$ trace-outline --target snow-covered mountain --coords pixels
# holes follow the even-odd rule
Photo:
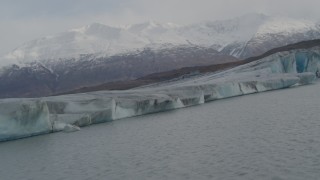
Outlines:
[[[273,17],[268,16],[261,14],[250,14],[228,20],[208,22],[182,26],[170,23],[163,24],[152,22],[131,25],[126,27],[113,27],[97,23],[92,24],[87,26],[28,42],[17,48],[2,58],[6,61],[17,63],[31,62],[37,60],[49,60],[78,58],[82,55],[93,54],[97,57],[106,57],[120,54],[135,53],[140,51],[147,47],[155,49],[166,48],[172,46],[190,45],[194,46],[209,47],[228,55],[243,59],[252,56],[258,55],[273,48],[305,40],[310,40],[320,38],[320,27],[317,23],[307,20]]]
[[[113,27],[97,23],[39,39],[26,43],[0,58],[0,93],[5,97],[19,96],[23,93],[23,97],[45,95],[68,91],[79,88],[97,85],[113,81],[119,81],[139,78],[149,74],[167,71],[185,67],[209,65],[235,61],[249,57],[259,55],[271,49],[282,46],[306,40],[320,39],[320,24],[309,20],[267,16],[262,14],[248,14],[234,19],[200,23],[182,26],[170,23],[162,23],[150,22],[131,25],[124,27]],[[40,93],[33,94],[35,88],[45,90]],[[15,90],[16,94],[11,95]]]

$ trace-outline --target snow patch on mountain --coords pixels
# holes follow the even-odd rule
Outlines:
[[[302,19],[296,20],[298,19],[293,19],[281,17],[282,18],[271,18],[265,23],[261,26],[259,28],[256,33],[258,37],[259,35],[272,34],[285,34],[287,35],[295,33],[301,33],[310,30],[318,30],[316,23],[308,20]]]
[[[229,20],[209,22],[196,24],[185,27],[181,29],[182,33],[185,37],[188,37],[189,41],[195,44],[199,44],[209,46],[217,45],[221,48],[231,43],[247,41],[248,39],[252,38],[253,34],[255,34],[258,29],[269,17],[265,15],[261,14],[249,14]]]

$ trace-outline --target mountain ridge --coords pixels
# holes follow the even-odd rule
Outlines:
[[[227,20],[223,20],[199,23],[183,26],[167,23],[148,22],[130,25],[126,27],[113,27],[99,23],[95,23],[79,28],[74,29],[54,35],[41,38],[25,43],[3,57],[4,61],[22,64],[35,61],[62,59],[77,59],[82,55],[91,54],[97,57],[107,57],[122,54],[134,53],[148,47],[155,48],[168,45],[175,46],[186,45],[208,47],[212,48],[227,55],[242,59],[261,54],[273,48],[305,40],[320,39],[320,27],[318,23],[309,20],[267,16],[262,14],[250,14]]]

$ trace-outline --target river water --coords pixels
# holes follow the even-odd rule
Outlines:
[[[101,180],[126,180],[173,179],[178,180],[225,179],[229,180],[236,179],[263,179],[278,180],[285,179],[296,180],[320,179],[320,83],[312,85],[221,100],[199,106],[161,113],[120,120],[84,128],[80,131],[72,133],[58,133],[34,137],[15,141],[0,143],[0,180],[6,180]]]

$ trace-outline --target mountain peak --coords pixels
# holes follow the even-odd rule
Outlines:
[[[181,26],[178,25],[173,23],[162,23],[154,21],[148,21],[146,22],[135,24],[129,25],[126,29],[131,32],[136,33],[140,33],[148,31],[156,31],[154,32],[162,31],[166,31],[171,29],[175,29]]]
[[[100,23],[94,22],[96,23],[92,23],[88,25],[78,28],[74,29],[71,29],[70,32],[74,32],[85,33],[90,32],[103,31],[107,31],[111,29],[120,29],[116,27],[114,27]]]

